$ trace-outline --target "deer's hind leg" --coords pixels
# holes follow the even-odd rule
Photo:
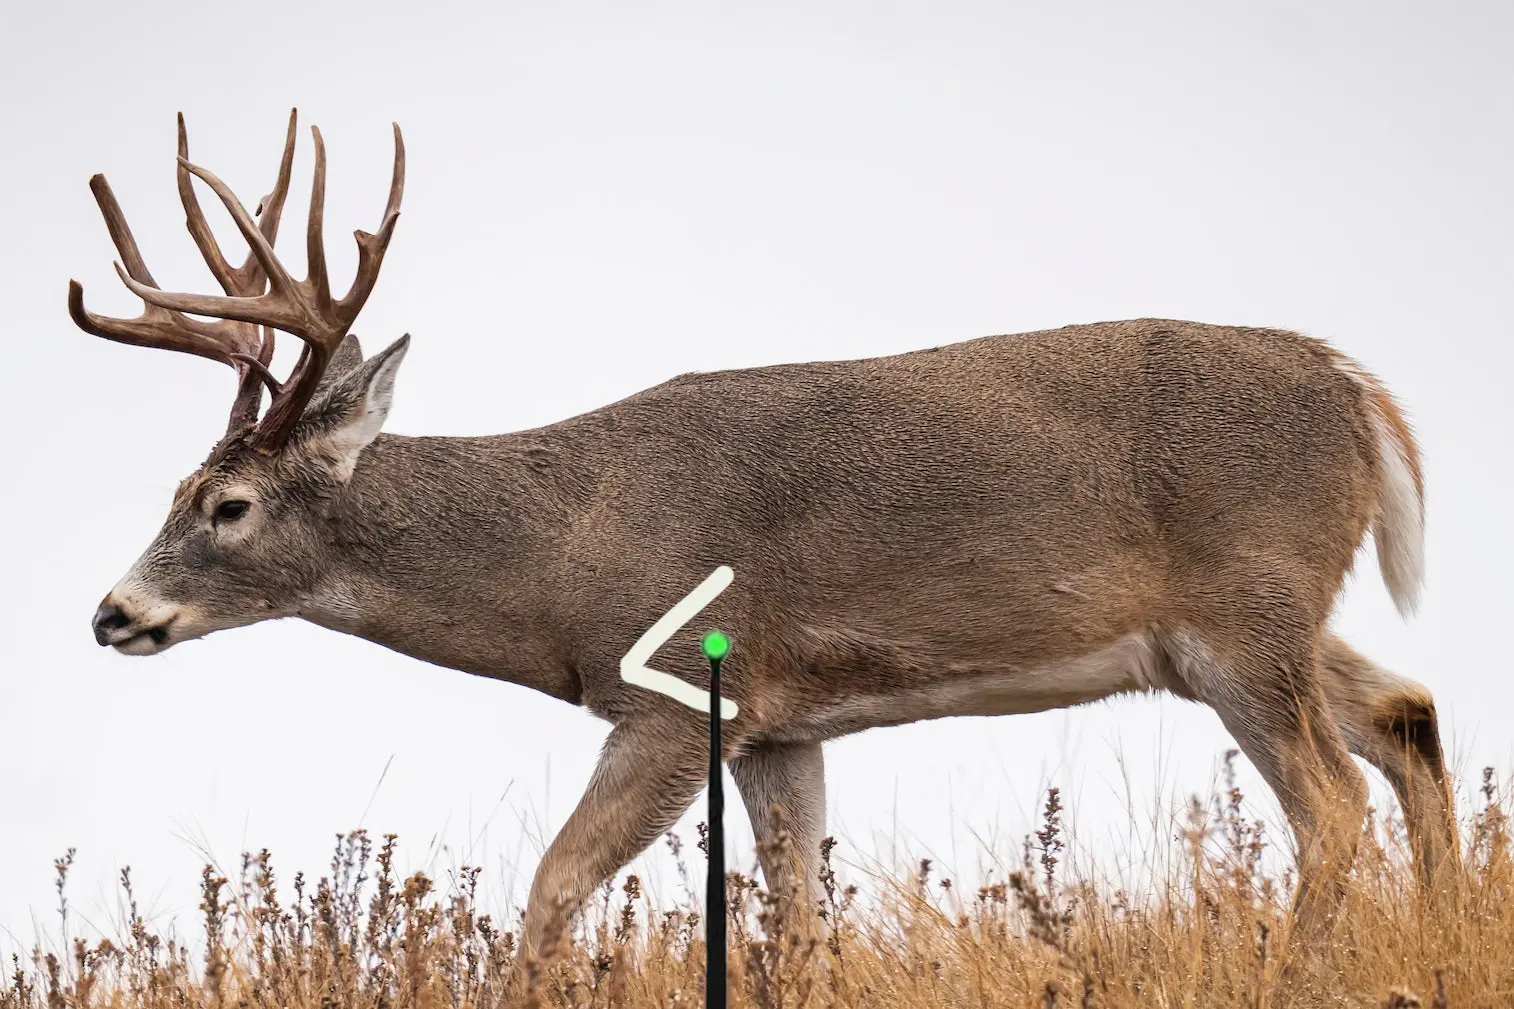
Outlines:
[[[1423,685],[1378,666],[1328,630],[1321,637],[1320,657],[1324,688],[1335,720],[1351,751],[1378,768],[1392,787],[1401,805],[1422,886],[1432,895],[1439,892],[1439,884],[1454,873],[1459,861],[1453,798],[1440,741],[1433,697]]]
[[[1317,627],[1278,611],[1276,595],[1252,613],[1230,611],[1230,618],[1167,636],[1166,649],[1180,677],[1196,698],[1210,705],[1274,792],[1296,836],[1299,861],[1299,885],[1294,901],[1295,920],[1303,935],[1326,928],[1332,920],[1345,891],[1345,882],[1355,857],[1368,801],[1366,780],[1352,759],[1329,706],[1320,668]]]

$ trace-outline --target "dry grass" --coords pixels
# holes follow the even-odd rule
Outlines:
[[[1245,817],[1234,785],[1187,809],[1166,876],[1143,893],[1125,893],[1087,873],[1070,872],[1059,795],[1049,790],[1040,828],[1025,844],[1019,871],[972,888],[934,877],[929,861],[904,878],[881,879],[865,898],[827,874],[820,935],[802,940],[784,929],[781,900],[738,873],[729,880],[731,1006],[783,1009],[832,1006],[925,1009],[936,1007],[1260,1007],[1290,994],[1292,1005],[1485,1009],[1514,1005],[1514,864],[1506,801],[1488,770],[1476,806],[1463,818],[1464,853],[1453,913],[1431,913],[1420,900],[1399,820],[1373,814],[1333,939],[1290,952],[1288,902],[1292,879],[1268,872],[1261,826]],[[259,1009],[537,1006],[656,1007],[703,1005],[700,913],[676,837],[668,839],[685,879],[683,901],[659,909],[632,876],[619,889],[606,885],[595,904],[548,945],[549,964],[519,964],[513,929],[478,912],[479,869],[465,869],[443,890],[423,874],[397,877],[393,836],[377,846],[361,831],[341,838],[328,877],[277,881],[268,851],[244,856],[240,878],[231,883],[207,866],[202,881],[205,942],[192,948],[157,935],[137,913],[128,870],[121,879],[126,918],[117,939],[77,941],[66,958],[38,949],[29,963],[17,958],[0,1009],[251,1007]],[[61,899],[70,862],[66,857],[56,865]],[[511,976],[530,980],[511,990]]]

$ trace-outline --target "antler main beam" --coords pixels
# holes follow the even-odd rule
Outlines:
[[[258,207],[257,222],[225,183],[210,171],[189,162],[183,118],[179,117],[178,187],[191,235],[225,296],[163,292],[148,271],[119,207],[102,175],[90,181],[122,261],[114,264],[124,284],[145,302],[144,312],[136,320],[100,317],[84,309],[81,285],[71,280],[69,304],[73,320],[87,332],[116,341],[195,354],[236,366],[242,377],[229,428],[256,423],[251,443],[268,454],[283,446],[317,388],[325,370],[372,291],[397,221],[403,192],[405,159],[401,130],[394,124],[395,156],[386,211],[376,234],[357,230],[358,258],[356,277],[345,296],[332,300],[324,252],[323,223],[326,166],[324,146],[319,130],[314,127],[315,159],[307,233],[307,279],[296,282],[276,257],[273,247],[289,183],[296,133],[296,114],[292,109],[277,184]],[[241,267],[231,268],[216,242],[193,191],[190,174],[204,181],[225,205],[251,251]],[[287,382],[279,384],[269,372],[275,328],[302,340],[304,350]],[[256,421],[262,385],[268,386],[273,401],[260,423]],[[215,317],[221,321],[208,324],[183,313]]]

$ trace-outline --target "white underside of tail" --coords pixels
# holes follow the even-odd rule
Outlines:
[[[1407,618],[1417,608],[1425,570],[1423,504],[1408,462],[1406,451],[1391,424],[1373,408],[1373,423],[1376,430],[1382,474],[1377,511],[1372,527],[1381,574],[1398,611]]]
[[[1425,573],[1423,500],[1410,463],[1412,448],[1404,444],[1399,428],[1384,413],[1384,401],[1391,403],[1385,389],[1377,378],[1349,359],[1342,357],[1336,364],[1362,387],[1366,405],[1376,437],[1380,477],[1376,514],[1371,527],[1382,578],[1396,607],[1403,616],[1408,617],[1416,610]]]

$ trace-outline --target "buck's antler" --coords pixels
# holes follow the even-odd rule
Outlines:
[[[84,308],[82,286],[71,280],[69,306],[71,317],[86,332],[119,342],[178,351],[217,360],[237,368],[241,379],[229,420],[228,431],[256,422],[263,384],[278,388],[267,368],[273,349],[272,333],[240,321],[204,322],[149,303],[135,320],[101,317]],[[259,265],[251,255],[241,268],[232,269],[221,254],[191,188],[189,173],[179,166],[179,189],[188,227],[211,270],[228,294],[251,297],[263,293],[266,281]],[[96,174],[89,182],[115,245],[125,263],[126,272],[138,282],[158,287],[142,258],[123,213],[104,176]],[[273,191],[261,202],[259,228],[271,243],[275,239],[290,180],[295,140],[296,113],[292,110],[278,177]],[[187,156],[187,137],[182,113],[178,118],[178,150],[181,159]]]
[[[147,304],[137,319],[115,319],[95,315],[84,308],[81,284],[70,281],[69,313],[84,331],[120,342],[191,353],[237,366],[242,377],[228,430],[256,422],[251,442],[262,452],[275,452],[286,440],[316,390],[326,368],[372,290],[397,221],[404,180],[404,147],[398,124],[394,125],[395,157],[386,214],[376,234],[356,231],[359,255],[356,276],[347,294],[338,300],[331,299],[322,236],[326,159],[320,133],[314,126],[315,162],[307,236],[308,278],[294,281],[272,251],[287,190],[295,140],[296,113],[292,111],[278,183],[258,207],[261,220],[256,222],[230,190],[216,175],[189,162],[182,115],[179,120],[178,184],[188,229],[227,296],[162,292],[146,268],[119,207],[102,175],[90,181],[124,265],[115,264],[122,281]],[[222,255],[193,193],[190,173],[205,181],[224,203],[251,249],[242,267],[232,268]],[[295,334],[306,345],[287,382],[279,384],[267,370],[273,349],[273,328]],[[268,412],[257,422],[263,384],[268,386],[272,399]],[[212,324],[187,317],[186,312],[219,318]]]

